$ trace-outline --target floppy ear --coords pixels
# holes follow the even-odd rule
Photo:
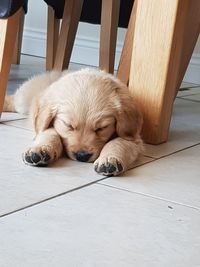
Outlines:
[[[143,122],[141,113],[140,112],[134,102],[131,96],[127,94],[128,95],[124,94],[121,97],[121,104],[119,109],[118,110],[116,118],[116,131],[119,137],[121,137],[124,139],[128,140],[132,140],[140,133],[142,126],[142,122]]]
[[[34,127],[37,134],[44,131],[44,130],[49,128],[51,125],[56,114],[56,112],[47,101],[36,101],[34,107],[33,114],[32,112],[33,116],[32,118]]]

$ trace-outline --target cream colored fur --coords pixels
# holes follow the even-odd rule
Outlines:
[[[19,88],[14,96],[6,98],[4,110],[9,111],[16,111],[22,113],[30,113],[36,134],[36,137],[30,149],[24,153],[23,158],[25,162],[30,165],[45,165],[58,159],[64,151],[71,159],[90,162],[94,162],[95,170],[99,173],[105,175],[116,175],[130,169],[134,164],[143,148],[143,143],[141,139],[140,134],[142,123],[142,118],[140,113],[128,91],[128,88],[114,76],[101,71],[89,69],[84,69],[71,73],[50,72],[34,77],[25,83]]]

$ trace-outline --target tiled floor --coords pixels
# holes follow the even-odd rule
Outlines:
[[[169,140],[166,144],[156,146],[146,145],[146,151],[134,168],[122,176],[109,178],[103,177],[95,173],[92,164],[86,164],[64,159],[47,168],[35,168],[24,165],[21,159],[21,154],[34,136],[26,118],[18,114],[3,114],[0,126],[0,220],[0,267],[63,267],[161,267],[200,267],[200,114],[200,87],[192,84],[183,84],[175,102]],[[13,67],[10,75],[9,94],[21,82],[36,73],[44,70],[43,60],[27,57],[23,57],[21,65]],[[72,65],[72,70],[81,66]]]

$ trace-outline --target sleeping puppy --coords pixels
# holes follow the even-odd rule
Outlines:
[[[143,143],[141,139],[140,134],[142,123],[142,118],[140,113],[128,91],[127,87],[115,77],[103,71],[99,71],[90,69],[83,69],[72,73],[62,72],[51,72],[40,75],[33,78],[22,85],[13,96],[7,96],[4,106],[4,111],[16,111],[22,113],[30,113],[36,135],[32,145],[23,155],[23,159],[26,164],[34,166],[43,166],[55,161],[62,155],[63,151],[66,152],[69,158],[83,162],[94,162],[94,168],[97,173],[104,175],[117,175],[131,168],[141,152],[143,148]]]

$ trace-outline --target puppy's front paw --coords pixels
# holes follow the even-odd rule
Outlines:
[[[24,153],[23,154],[22,156],[24,163],[32,166],[47,166],[52,160],[50,148],[49,150],[48,147],[44,146],[46,147],[35,147],[30,149]]]
[[[97,173],[108,176],[115,176],[123,172],[124,170],[124,168],[122,164],[117,158],[113,157],[99,157],[94,163],[94,168]]]

